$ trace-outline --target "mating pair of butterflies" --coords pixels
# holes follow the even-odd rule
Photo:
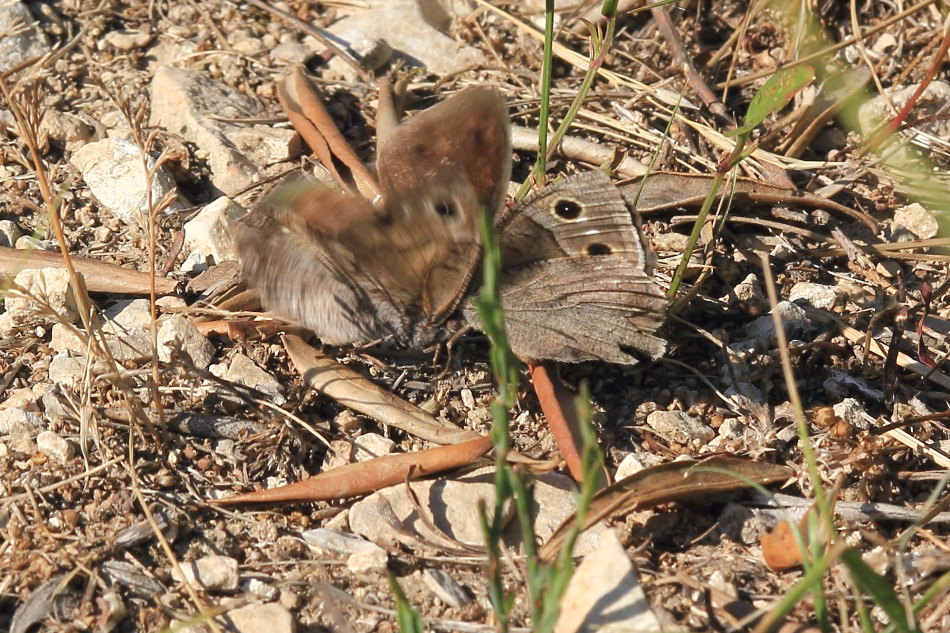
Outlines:
[[[334,190],[310,180],[296,179],[280,186],[237,223],[235,234],[245,279],[258,288],[266,309],[312,329],[325,343],[344,344],[390,338],[407,347],[422,348],[447,339],[460,318],[477,328],[479,324],[472,302],[482,252],[478,221],[481,212],[493,213],[502,244],[501,296],[509,342],[515,354],[523,360],[637,362],[637,350],[655,358],[665,351],[665,341],[654,334],[666,311],[667,299],[652,278],[652,257],[619,190],[599,170],[565,178],[531,195],[507,211],[503,209],[511,170],[510,126],[504,102],[494,89],[470,88],[400,125],[379,151],[378,173],[384,201],[379,209],[368,200]]]

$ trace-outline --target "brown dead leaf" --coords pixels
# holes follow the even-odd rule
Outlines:
[[[341,404],[387,425],[397,428],[427,441],[439,444],[451,444],[471,440],[480,436],[472,431],[440,424],[436,419],[421,409],[397,397],[353,370],[320,353],[305,343],[299,336],[285,335],[282,340],[297,370],[309,386],[335,400]]]
[[[787,480],[793,475],[793,470],[784,466],[720,455],[697,461],[690,460],[676,461],[645,469],[602,490],[596,494],[585,518],[585,529],[608,517],[625,514],[634,510],[647,508],[670,502],[705,497],[714,494],[748,488],[751,483],[765,485]],[[557,554],[563,544],[565,536],[575,520],[573,515],[562,524],[540,550],[542,558],[549,560]]]
[[[88,291],[140,295],[150,294],[150,274],[130,269],[113,264],[83,257],[72,255],[71,258],[75,271],[82,274]],[[56,252],[18,249],[7,247],[0,247],[0,277],[17,274],[21,270],[33,268],[64,268],[63,255]],[[171,279],[155,276],[155,285],[157,294],[166,295],[174,292],[178,283]]]
[[[354,464],[348,464],[305,480],[272,489],[242,494],[216,501],[218,505],[229,506],[243,504],[306,502],[337,500],[362,495],[411,479],[418,478],[469,464],[492,448],[491,438],[479,436],[475,440],[406,454],[389,455]]]
[[[323,104],[319,95],[304,73],[300,66],[296,66],[287,77],[277,83],[278,98],[284,111],[294,128],[304,139],[321,163],[330,173],[339,186],[349,189],[349,184],[336,168],[337,161],[348,169],[358,192],[371,201],[381,194],[375,178],[363,164],[339,131]]]

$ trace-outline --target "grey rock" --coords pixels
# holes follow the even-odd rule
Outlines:
[[[270,602],[275,601],[279,595],[279,590],[261,579],[255,578],[251,578],[241,583],[241,589],[243,593],[250,594],[258,597],[265,601]]]
[[[651,239],[652,246],[656,252],[675,253],[680,253],[684,252],[687,246],[689,238],[688,236],[680,233],[671,232],[669,233],[662,233],[654,235]]]
[[[150,331],[151,315],[149,301],[145,299],[137,299],[118,302],[105,311],[106,320],[102,327],[106,342],[115,359],[122,362],[141,362],[151,358],[151,335]],[[83,352],[86,347],[83,337],[74,329],[57,324],[52,329],[50,347],[56,352]]]
[[[46,425],[43,420],[36,413],[16,408],[10,408],[0,409],[0,435],[8,435],[15,440],[24,437],[34,438]]]
[[[153,35],[150,32],[135,30],[120,29],[107,32],[101,41],[103,46],[102,47],[109,46],[120,52],[128,52],[143,49],[150,44],[153,39]]]
[[[912,84],[889,89],[887,97],[880,95],[865,102],[858,109],[859,124],[863,133],[868,134],[876,130],[892,116],[891,103],[898,108],[903,107],[918,90],[919,84]],[[950,83],[940,80],[931,82],[923,92],[915,106],[915,114],[921,120],[929,116],[939,114],[950,99]],[[950,138],[950,122],[943,120],[933,120],[917,128],[939,138]]]
[[[277,128],[261,125],[239,127],[230,131],[229,138],[237,148],[241,152],[257,165],[267,165],[284,162],[294,159],[301,154],[302,149],[296,132],[288,128]]]
[[[937,147],[942,146],[934,140],[950,138],[950,122],[942,115],[950,98],[950,84],[945,81],[931,81],[914,105],[914,115],[919,122],[906,135],[910,143],[887,144],[887,163],[899,169],[919,169],[920,159],[917,149],[911,143],[931,152],[933,146]],[[903,108],[919,88],[919,84],[912,84],[889,89],[887,95],[880,95],[865,102],[857,109],[860,128],[865,135],[870,135],[893,116],[892,107]]]
[[[175,181],[164,165],[155,169],[155,159],[149,155],[147,161],[149,170],[154,170],[154,175],[151,179],[150,188],[140,149],[135,143],[119,137],[110,137],[84,146],[72,155],[70,162],[81,174],[90,191],[101,206],[126,223],[136,223],[144,227],[149,211],[149,189],[153,206],[157,205],[165,195],[176,191]],[[177,201],[168,208],[181,208]]]
[[[364,38],[353,43],[351,50],[357,57],[361,67],[365,70],[374,71],[379,69],[390,61],[393,55],[392,47],[384,40],[371,38]]]
[[[424,583],[442,602],[451,607],[458,608],[464,607],[472,602],[472,597],[446,572],[440,569],[428,568],[423,571],[422,578]]]
[[[71,357],[68,352],[63,351],[56,354],[51,361],[48,370],[48,376],[50,380],[57,385],[73,388],[78,387],[82,382],[84,375],[84,367],[85,363],[84,359],[76,357]]]
[[[163,320],[159,329],[157,339],[159,359],[164,362],[169,362],[176,351],[187,356],[195,366],[201,369],[206,369],[212,362],[215,352],[215,347],[202,333],[192,321],[180,315],[174,315]]]
[[[853,398],[845,398],[832,406],[835,415],[847,422],[854,428],[867,430],[869,427],[868,419],[870,418],[861,402]]]
[[[8,247],[12,248],[23,235],[18,225],[13,220],[0,220],[0,246]]]
[[[883,401],[884,395],[882,391],[873,387],[869,386],[866,382],[839,370],[831,369],[828,377],[821,385],[829,395],[839,397],[843,399],[853,393],[857,392],[865,398],[877,402]]]
[[[653,429],[656,434],[670,442],[687,445],[695,441],[705,444],[715,437],[715,431],[697,419],[683,411],[670,411],[658,410],[651,413],[647,416],[646,423]]]
[[[718,430],[718,436],[727,439],[742,439],[744,435],[745,426],[738,418],[726,418],[723,421]]]
[[[38,450],[57,463],[64,464],[68,462],[75,454],[75,446],[69,441],[53,431],[43,431],[36,438],[36,442]]]
[[[163,595],[166,591],[164,586],[147,573],[138,565],[126,561],[116,560],[106,560],[100,566],[100,571],[104,579],[111,585],[120,584],[135,593],[142,596]]]
[[[214,185],[228,196],[234,194],[256,181],[262,175],[259,166],[241,150],[235,138],[247,133],[245,127],[222,122],[218,118],[245,118],[257,112],[257,108],[251,100],[230,87],[198,72],[161,65],[156,70],[151,86],[151,125],[161,127],[193,143],[207,155]],[[245,145],[253,141],[244,141]]]
[[[228,622],[236,633],[293,633],[297,625],[291,612],[281,605],[276,603],[252,604],[230,611],[226,615]]]
[[[777,304],[778,313],[781,318],[786,335],[791,337],[807,329],[809,322],[803,309],[799,306],[789,301],[782,301]],[[775,328],[771,314],[757,318],[745,326],[747,336],[756,340],[762,345],[768,345],[775,337]]]
[[[895,211],[891,228],[892,238],[896,241],[910,241],[918,239],[922,240],[933,238],[938,234],[939,228],[938,222],[932,213],[919,203],[916,202],[899,208]]]
[[[238,258],[230,228],[230,224],[246,213],[245,209],[225,196],[221,196],[201,209],[196,215],[183,226],[184,236],[184,249],[200,254],[194,260],[209,264],[216,264],[230,260],[236,262]],[[183,272],[193,272],[191,269]]]
[[[402,60],[411,66],[423,66],[436,75],[450,74],[484,62],[484,56],[480,51],[460,43],[442,32],[450,25],[451,16],[446,13],[436,16],[432,10],[424,11],[419,0],[369,0],[346,16],[328,27],[328,31],[346,47],[352,47],[356,42],[366,39],[384,40],[392,48],[394,58]],[[335,58],[328,65],[329,70],[344,78],[355,79],[355,72],[344,62]],[[426,2],[426,9],[439,9],[437,3]]]
[[[634,475],[642,470],[646,467],[632,452],[623,458],[618,466],[614,476],[614,481],[619,481]]]
[[[824,310],[830,310],[843,298],[843,294],[838,291],[835,287],[827,285],[810,282],[798,282],[791,288],[788,300],[799,305],[805,305]]]
[[[22,63],[45,54],[50,50],[48,40],[44,32],[35,26],[36,21],[25,3],[8,1],[0,4],[0,33],[4,34],[0,41],[0,72],[4,72],[17,66]]]
[[[232,592],[238,588],[239,573],[237,560],[230,557],[218,555],[210,555],[194,561],[180,563],[181,570],[188,582],[196,582],[209,591],[216,592]]]
[[[371,571],[382,571],[386,569],[388,562],[388,555],[382,548],[375,546],[371,549],[367,549],[355,552],[348,557],[346,563],[347,568],[351,573],[358,574],[365,573]]]
[[[48,326],[59,322],[74,323],[79,317],[75,296],[70,285],[67,270],[59,268],[45,268],[41,269],[25,269],[16,274],[11,287],[4,297],[5,310],[0,328],[0,334],[9,336],[19,331],[40,326]]]
[[[409,484],[423,506],[431,513],[427,522],[419,518],[416,506],[409,497],[403,485],[393,486],[376,492],[350,507],[349,523],[353,532],[377,543],[400,542],[412,547],[419,545],[419,540],[428,543],[455,545],[450,539],[473,545],[483,545],[483,536],[476,508],[481,500],[489,510],[494,507],[494,490],[492,468],[472,472],[453,480],[414,481]],[[543,541],[577,508],[573,480],[555,473],[549,473],[536,478],[533,492],[537,514],[534,528],[538,538]],[[599,523],[582,535],[575,550],[578,556],[590,551],[595,535],[605,528]],[[517,541],[518,529],[512,529],[510,538]],[[435,525],[436,530],[430,529],[429,524]]]
[[[366,433],[355,438],[353,441],[354,446],[353,461],[365,461],[386,455],[391,454],[395,446],[395,441],[375,433]]]
[[[767,531],[767,527],[757,515],[747,508],[739,504],[729,502],[721,512],[717,528],[719,532],[735,542],[747,545],[752,545],[758,542],[762,535]]]
[[[278,406],[284,403],[285,399],[282,394],[282,388],[279,382],[273,376],[257,366],[250,358],[242,354],[235,354],[227,370],[223,376],[225,380],[256,389],[271,397]]]
[[[579,566],[570,581],[561,604],[561,612],[554,629],[555,633],[567,633],[584,632],[619,633],[623,631],[662,631],[659,621],[651,609],[628,556],[613,530],[605,530],[599,537],[596,549],[586,556]]]
[[[71,113],[48,110],[43,117],[40,128],[41,133],[45,134],[48,138],[61,144],[69,151],[77,151],[91,139],[95,130],[83,119]]]
[[[365,539],[338,531],[325,528],[317,528],[301,532],[302,539],[312,547],[327,552],[349,555],[362,551],[367,551],[381,548],[377,545]]]
[[[42,240],[31,235],[24,235],[16,240],[14,247],[20,250],[31,250],[54,251],[57,249],[57,245],[51,240]]]
[[[38,412],[39,408],[37,404],[37,392],[32,388],[24,387],[11,390],[7,394],[7,398],[0,403],[0,410],[10,408],[15,408],[31,412]],[[37,388],[42,390],[42,387]]]
[[[294,40],[281,41],[278,45],[269,51],[269,56],[272,62],[276,64],[293,64],[302,63],[313,54],[313,51],[302,43]]]
[[[754,273],[750,273],[738,284],[734,287],[732,293],[721,299],[728,304],[733,305],[739,302],[743,302],[755,308],[762,308],[767,306],[768,302],[762,289],[758,276]]]

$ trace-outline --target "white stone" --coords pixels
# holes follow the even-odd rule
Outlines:
[[[79,386],[83,380],[85,360],[77,357],[71,357],[68,352],[63,351],[56,354],[51,361],[48,370],[48,378],[54,383],[60,385],[74,388]]]
[[[30,412],[38,412],[39,408],[37,404],[37,393],[33,388],[23,387],[7,392],[7,398],[0,403],[0,410],[10,408],[14,408]]]
[[[303,540],[312,547],[325,552],[350,555],[358,552],[381,548],[365,539],[335,530],[324,528],[316,528],[300,533]]]
[[[463,543],[480,546],[484,544],[477,508],[481,500],[490,512],[494,503],[494,489],[492,468],[478,470],[450,480],[422,480],[410,482],[412,490],[430,514],[429,520],[440,530],[435,532],[419,517],[417,508],[407,494],[403,484],[383,489],[357,502],[350,507],[349,524],[354,532],[374,542],[399,542],[411,547],[418,547],[420,542],[451,545],[444,535]],[[553,472],[536,478],[534,488],[534,501],[537,514],[534,528],[539,540],[544,541],[576,510],[576,495],[573,480]],[[575,549],[577,556],[590,551],[595,535],[606,527],[598,523],[582,535]],[[518,539],[517,526],[512,526],[512,538]]]
[[[933,238],[938,234],[939,226],[937,221],[933,214],[917,202],[900,207],[895,211],[891,228],[892,238],[896,241],[911,241],[916,239],[923,240]]]
[[[274,403],[280,405],[284,403],[285,399],[282,394],[282,388],[279,382],[270,374],[256,365],[250,358],[242,354],[235,354],[223,378],[229,381],[256,389],[267,395],[272,397]]]
[[[386,455],[391,454],[395,447],[395,441],[375,433],[366,433],[355,438],[353,442],[355,450],[353,455],[354,461],[365,461]]]
[[[61,144],[69,151],[76,151],[90,140],[94,132],[93,128],[81,118],[71,113],[50,110],[45,113],[39,129],[51,139]]]
[[[238,258],[230,228],[230,224],[246,213],[245,209],[225,196],[221,196],[201,209],[195,216],[184,225],[184,249],[200,253],[203,259],[210,257],[211,263],[216,264],[226,261],[237,261]]]
[[[103,37],[102,42],[122,52],[127,52],[144,49],[151,42],[153,38],[152,34],[145,31],[131,30],[119,29],[121,30],[110,30]]]
[[[848,423],[855,428],[865,430],[869,428],[869,424],[868,420],[869,416],[861,402],[854,398],[845,398],[832,406],[835,415]]]
[[[209,591],[216,592],[231,592],[237,589],[239,580],[238,563],[234,558],[218,555],[210,555],[194,561],[181,562],[180,567],[186,579],[190,582],[196,582]]]
[[[744,435],[745,425],[737,418],[726,418],[723,421],[718,430],[719,437],[729,439],[742,439]]]
[[[179,315],[175,315],[163,320],[160,326],[157,338],[159,359],[164,362],[169,362],[176,350],[181,353],[187,355],[195,366],[201,369],[205,369],[210,365],[215,353],[214,345],[207,339],[193,322],[185,317]]]
[[[52,431],[45,431],[36,436],[36,442],[38,450],[54,461],[61,464],[65,464],[74,456],[75,448],[73,444],[58,434]]]
[[[27,436],[32,438],[40,432],[45,426],[44,422],[36,413],[15,408],[0,409],[0,435],[9,435],[15,437]]]
[[[404,61],[411,66],[424,66],[432,73],[438,75],[450,74],[484,62],[484,55],[475,48],[462,44],[440,31],[450,26],[451,16],[444,14],[435,22],[430,10],[425,16],[418,0],[367,0],[362,6],[353,8],[349,15],[330,25],[327,30],[347,47],[363,39],[383,39],[393,50],[393,57]],[[341,59],[333,58],[328,65],[329,70],[345,78],[356,78],[355,71]],[[426,3],[428,8],[437,7],[437,3]]]
[[[670,442],[686,445],[690,444],[694,439],[704,444],[715,438],[715,431],[697,419],[683,411],[671,411],[660,410],[649,413],[646,422],[656,434]]]
[[[139,362],[151,359],[151,315],[149,302],[146,298],[118,302],[105,311],[106,319],[102,326],[102,331],[105,336],[105,340],[113,357],[120,362]],[[54,351],[61,352],[85,353],[86,344],[80,332],[73,328],[58,324],[53,326],[50,346]]]
[[[749,273],[743,280],[733,288],[733,292],[722,299],[725,302],[731,305],[737,302],[744,302],[755,308],[761,308],[767,305],[768,303],[757,275],[753,273]]]
[[[13,220],[0,220],[0,246],[9,247],[14,247],[17,242],[23,235],[18,225]]]
[[[275,601],[279,595],[279,590],[266,582],[257,578],[251,578],[241,583],[241,588],[244,593],[251,594],[269,602]]]
[[[639,472],[645,468],[645,465],[632,453],[628,453],[621,461],[614,476],[614,481],[619,481],[627,478]]]
[[[672,232],[668,233],[661,233],[654,235],[651,239],[652,246],[656,252],[667,253],[681,253],[685,251],[689,240],[689,236],[679,233]]]
[[[355,552],[348,557],[346,563],[347,569],[352,573],[358,574],[370,571],[382,571],[386,569],[388,562],[388,555],[382,548],[375,546],[371,549],[367,549]]]
[[[809,324],[803,308],[789,301],[782,301],[776,306],[786,335],[791,336],[805,330]],[[776,332],[772,315],[764,315],[747,324],[745,328],[747,335],[757,341],[762,345],[767,345],[774,340]]]
[[[835,287],[828,285],[809,282],[798,282],[791,288],[788,300],[799,305],[806,305],[823,310],[830,310],[838,303],[839,299],[842,295]]]
[[[15,275],[13,285],[6,294],[4,301],[6,311],[2,334],[9,336],[24,329],[50,325],[62,321],[73,324],[79,317],[74,293],[70,285],[67,271],[62,268],[44,268],[42,269],[25,269]]]
[[[294,633],[296,624],[292,613],[284,607],[276,603],[252,604],[227,612],[227,617],[230,627],[237,633]]]
[[[80,172],[90,191],[100,205],[128,224],[135,222],[144,227],[149,210],[149,183],[143,162],[140,148],[132,142],[118,137],[110,137],[84,146],[74,153],[70,162]],[[154,173],[150,185],[152,205],[157,205],[167,193],[177,191],[174,180],[166,168],[161,165]],[[148,169],[153,170],[155,166],[155,159],[148,155]],[[177,201],[168,209],[181,208]]]
[[[633,631],[662,631],[660,622],[652,611],[627,554],[613,530],[606,530],[599,535],[597,548],[585,557],[570,580],[561,603],[561,613],[554,629],[555,633],[571,633],[580,632],[617,633]]]

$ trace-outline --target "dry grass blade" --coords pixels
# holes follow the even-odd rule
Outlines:
[[[593,501],[586,517],[584,527],[588,527],[608,517],[621,515],[637,509],[643,509],[666,503],[748,488],[751,481],[762,486],[787,480],[794,473],[789,467],[725,456],[715,456],[698,462],[690,460],[672,462],[645,469],[598,492]],[[563,523],[540,550],[541,558],[549,560],[557,554],[573,521],[573,517]]]
[[[289,335],[283,337],[284,344],[295,366],[308,385],[343,405],[368,416],[386,425],[396,428],[425,440],[440,444],[451,444],[471,440],[480,436],[472,431],[444,426],[426,412],[383,389],[360,374],[321,354],[297,336]]]
[[[636,202],[636,208],[641,214],[683,207],[692,207],[701,205],[711,187],[713,176],[706,174],[687,174],[667,172],[654,172],[645,177],[642,191]],[[785,188],[746,178],[735,179],[734,186],[724,193],[731,195],[735,206],[754,205],[795,205],[835,212],[861,222],[876,232],[878,228],[877,222],[869,215],[823,197],[793,189]],[[629,201],[639,190],[640,180],[621,186],[622,192]]]
[[[247,504],[305,502],[337,500],[367,494],[405,481],[470,464],[492,448],[491,438],[478,436],[474,439],[458,444],[434,448],[407,454],[389,455],[354,464],[348,464],[305,480],[272,489],[238,495],[217,501],[218,505],[229,506]]]
[[[92,292],[103,292],[124,294],[145,295],[150,294],[150,285],[152,276],[148,273],[132,270],[113,264],[72,255],[71,259],[76,271],[83,275],[87,289]],[[23,269],[36,268],[64,268],[63,256],[58,253],[34,250],[30,251],[0,246],[0,276],[13,275]],[[174,293],[178,283],[171,279],[155,277],[156,293],[163,295]]]

